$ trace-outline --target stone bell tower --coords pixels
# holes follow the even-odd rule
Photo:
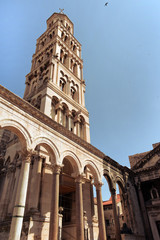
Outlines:
[[[70,19],[64,13],[54,13],[47,21],[47,30],[37,39],[36,50],[32,58],[32,65],[30,73],[26,77],[26,87],[24,95],[24,99],[26,100],[45,114],[77,135],[88,142],[90,142],[89,117],[88,111],[85,107],[85,82],[83,78],[83,61],[81,57],[81,45],[74,36],[74,26]]]

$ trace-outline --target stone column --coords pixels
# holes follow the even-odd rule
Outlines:
[[[71,120],[72,114],[73,113],[69,110],[67,111],[68,123],[68,127],[67,125],[68,130],[71,130],[72,126],[71,124],[72,118]]]
[[[12,214],[15,201],[17,188],[19,180],[20,170],[21,165],[21,161],[18,161],[16,165],[15,180],[16,178],[14,188],[12,194],[13,192],[12,196],[8,209],[8,213],[11,214]]]
[[[72,78],[68,77],[68,80],[66,84],[66,91],[67,95],[71,97],[71,88],[70,90],[71,86],[70,87],[71,83],[71,79]]]
[[[61,169],[62,166],[56,165],[55,165],[53,169],[53,180],[52,193],[51,210],[50,227],[50,234],[49,239],[52,240],[57,240],[58,238],[58,234],[59,216],[59,184],[59,177]]]
[[[84,240],[84,230],[83,213],[83,199],[82,188],[82,184],[83,176],[79,175],[76,179],[76,237],[77,235],[76,240]]]
[[[80,137],[80,119],[78,115],[77,115],[74,120],[76,131],[76,133],[75,134]]]
[[[49,66],[49,81],[53,82],[53,78],[54,70],[53,72],[54,68],[54,64],[51,62]]]
[[[105,228],[104,213],[102,201],[102,197],[101,190],[102,183],[97,183],[96,185],[95,183],[97,197],[97,201],[98,215],[99,231],[99,240],[106,240],[106,232]]]
[[[10,163],[7,169],[6,179],[5,182],[2,194],[0,209],[0,219],[3,220],[4,220],[4,219],[7,215],[9,207],[10,202],[12,198],[12,191],[14,182],[15,166],[13,163]]]
[[[94,199],[93,186],[92,180],[91,179],[90,186],[90,190],[91,204],[91,213],[92,219],[95,215],[94,206]]]
[[[20,237],[22,228],[24,213],[26,200],[28,184],[29,177],[30,163],[31,154],[30,153],[28,154],[27,152],[27,157],[26,155],[24,160],[23,160],[21,169],[20,176],[17,189],[15,204],[14,208],[13,213],[10,231],[9,238],[9,240],[20,240]]]
[[[30,196],[31,200],[30,205],[30,210],[35,213],[38,212],[38,206],[39,200],[40,188],[41,176],[42,166],[42,162],[44,158],[43,156],[35,156],[34,159],[34,166],[32,180],[31,185],[32,191]]]
[[[63,112],[62,114],[63,107],[59,102],[56,106],[57,114],[57,122],[62,125],[63,125],[63,114],[62,116]]]
[[[128,200],[128,196],[127,192],[125,192],[121,194],[122,208],[124,217],[124,221],[127,225],[130,229],[132,226],[131,220],[130,217],[130,208]]]
[[[146,238],[146,240],[154,239],[153,238],[151,231],[148,217],[146,209],[144,200],[143,195],[141,188],[141,184],[142,183],[138,182],[138,192],[140,203],[142,213],[143,223],[144,221],[144,226]]]
[[[114,218],[115,226],[116,240],[121,240],[120,227],[119,218],[117,212],[116,196],[116,191],[113,187],[111,190],[112,201],[113,213]]]

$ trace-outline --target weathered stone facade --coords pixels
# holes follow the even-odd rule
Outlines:
[[[135,179],[136,189],[138,194],[144,227],[146,235],[146,239],[153,239],[155,240],[160,239],[160,143],[156,144],[153,144],[153,150],[150,151],[145,153],[136,154],[132,156],[129,157],[131,165],[131,167],[135,174],[134,179]]]
[[[74,31],[73,24],[65,14],[54,13],[47,21],[47,30],[37,39],[36,51],[33,57],[31,71],[26,77],[26,88],[23,100],[5,88],[0,86],[0,167],[0,239],[5,240],[55,240],[59,239],[66,240],[106,240],[106,233],[101,191],[103,175],[108,182],[111,193],[115,226],[116,239],[145,239],[144,224],[136,188],[137,180],[137,174],[126,167],[123,167],[90,144],[89,117],[84,98],[85,84],[83,77],[83,62],[81,58],[81,45],[73,35]],[[119,184],[122,208],[126,229],[121,229],[117,212],[116,197],[116,184]],[[96,189],[96,205],[94,204],[93,185]],[[126,231],[131,228],[132,233]]]

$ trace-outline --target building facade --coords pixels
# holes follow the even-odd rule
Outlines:
[[[137,154],[134,155],[129,157],[131,168],[134,171],[135,175],[135,182],[141,209],[142,211],[142,217],[146,234],[146,239],[152,239],[156,240],[160,239],[160,143],[156,144],[153,144],[153,150],[152,150],[148,152]]]
[[[26,87],[23,100],[1,88],[1,106],[2,112],[0,121],[1,131],[1,208],[0,212],[1,228],[0,234],[1,239],[59,239],[84,239],[84,232],[88,239],[99,239],[105,239],[105,229],[101,190],[103,170],[103,158],[104,154],[97,149],[90,145],[89,118],[84,99],[85,87],[85,83],[83,79],[83,62],[81,58],[81,45],[73,35],[73,24],[66,15],[55,13],[47,20],[47,29],[43,35],[37,40],[36,51],[33,57],[31,71],[26,77]],[[96,187],[97,194],[98,218],[99,219],[95,220],[93,208],[93,183]],[[103,227],[99,233],[98,224]],[[84,225],[84,211],[86,224]],[[5,101],[3,93],[7,96]],[[13,103],[14,99],[17,103]],[[11,101],[8,101],[8,96]]]
[[[119,164],[94,147],[90,143],[89,115],[85,105],[85,82],[83,78],[83,62],[81,58],[81,45],[74,36],[74,25],[64,13],[54,13],[47,21],[47,30],[37,39],[36,50],[33,56],[31,70],[26,77],[26,87],[23,100],[2,86],[0,86],[0,107],[1,111],[0,118],[0,239],[5,240],[73,240],[107,240],[101,191],[103,175],[106,179],[111,193],[115,240],[126,239],[146,239],[144,224],[136,188],[135,172]],[[124,229],[120,224],[116,200],[116,184],[118,184],[124,221],[126,228]],[[93,185],[96,190],[96,206],[94,202]]]
[[[115,230],[115,226],[113,212],[112,197],[110,197],[110,199],[106,201],[103,201],[103,205],[104,213],[105,222],[107,238],[108,240],[115,239],[116,234]],[[122,207],[121,201],[120,194],[117,194],[116,197],[116,201],[117,213],[119,220],[120,225],[120,229],[122,229],[124,221],[124,219]]]

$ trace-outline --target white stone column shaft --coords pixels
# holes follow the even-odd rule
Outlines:
[[[43,157],[41,156],[36,156],[34,162],[35,160],[34,164],[33,179],[32,184],[31,188],[32,186],[32,193],[30,197],[31,197],[31,205],[30,207],[32,211],[38,211],[38,205],[39,199],[40,187],[41,177],[42,165]]]
[[[99,231],[99,240],[106,240],[106,232],[105,228],[104,213],[102,201],[101,186],[101,184],[96,184],[97,201],[98,215]]]
[[[8,213],[11,213],[12,215],[14,205],[15,203],[16,193],[19,179],[20,173],[20,163],[17,163],[16,171],[15,175],[15,179],[16,178],[14,187],[13,192],[12,198],[9,205],[8,209]]]
[[[77,235],[76,240],[84,240],[84,230],[83,213],[83,202],[82,185],[82,179],[80,175],[76,180],[76,237]]]
[[[23,160],[22,164],[19,181],[17,191],[14,209],[12,219],[9,237],[9,240],[20,240],[20,237],[22,228],[24,213],[26,200],[28,184],[29,175],[30,165],[30,155],[29,155]]]
[[[121,240],[120,230],[120,226],[119,219],[117,212],[116,195],[116,190],[113,188],[111,191],[112,200],[113,212],[114,219],[115,225],[115,230],[116,240]]]
[[[57,240],[58,238],[58,234],[59,216],[59,184],[59,176],[60,174],[61,166],[56,165],[54,168],[53,173],[53,185],[52,194],[51,209],[50,226],[50,234],[49,239],[52,240]]]

